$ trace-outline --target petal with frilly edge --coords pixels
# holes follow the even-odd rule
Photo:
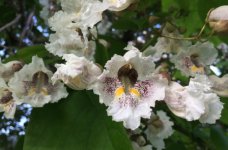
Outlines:
[[[202,99],[204,97],[201,95],[195,95],[190,92],[187,87],[184,87],[179,84],[175,82],[171,82],[169,88],[166,89],[166,94],[165,101],[170,110],[176,115],[180,117],[184,118],[189,121],[195,120],[199,119],[202,114],[204,113],[205,109],[204,103]]]
[[[223,104],[224,103],[220,102],[219,98],[216,94],[212,93],[208,93],[208,95],[207,93],[204,99],[205,103],[205,113],[200,117],[199,121],[202,123],[214,124],[216,121],[217,120],[221,117],[221,113],[223,108]]]
[[[63,98],[67,97],[68,94],[63,84],[59,82],[53,85],[50,79],[52,75],[53,75],[51,71],[46,68],[42,59],[37,57],[38,56],[34,56],[32,57],[32,61],[31,63],[26,65],[19,71],[15,73],[14,77],[10,79],[9,84],[10,89],[12,89],[13,93],[17,99],[16,101],[23,103],[27,103],[30,104],[35,107],[41,107],[45,104],[51,102],[51,103],[56,102]]]
[[[157,111],[157,114],[152,113],[150,120],[148,122],[148,126],[146,130],[145,129],[145,133],[149,141],[151,142],[152,146],[153,147],[158,148],[156,149],[160,150],[165,148],[164,138],[165,139],[172,135],[174,131],[173,131],[172,127],[174,124],[167,115],[164,111]]]
[[[167,85],[167,80],[163,78],[159,75],[154,74],[154,64],[151,57],[143,57],[141,52],[131,45],[132,46],[128,46],[128,51],[124,56],[114,55],[111,60],[106,63],[103,73],[99,76],[97,81],[93,88],[94,92],[99,95],[100,102],[108,106],[107,113],[112,116],[114,121],[123,121],[125,127],[133,130],[137,128],[140,124],[141,118],[149,118],[151,110],[150,107],[154,107],[156,100],[163,100],[165,96],[165,89]]]

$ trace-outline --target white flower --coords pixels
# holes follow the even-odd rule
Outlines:
[[[137,49],[133,49],[128,51],[124,56],[114,55],[111,60],[108,61],[105,66],[106,69],[103,72],[99,77],[97,82],[94,88],[94,92],[99,95],[100,99],[100,103],[103,103],[108,106],[108,115],[111,115],[115,121],[123,121],[125,127],[134,130],[140,125],[140,121],[141,117],[146,118],[150,118],[151,109],[150,107],[155,105],[155,100],[162,100],[165,95],[165,88],[167,81],[160,76],[152,74],[154,70],[154,64],[150,57],[142,57],[142,55]]]
[[[34,56],[31,63],[27,65],[26,65],[19,71],[15,73],[14,77],[10,79],[9,83],[9,87],[13,90],[13,95],[15,94],[18,98],[16,101],[23,103],[27,103],[30,104],[35,107],[41,107],[45,104],[51,102],[51,103],[56,102],[62,98],[66,98],[68,94],[63,84],[61,83],[52,84],[50,79],[52,76],[52,72],[47,69],[44,65],[44,61],[36,56]]]
[[[220,78],[214,75],[210,76],[209,77],[210,81],[213,83],[212,88],[213,91],[220,96],[227,97],[228,97],[228,74],[224,75],[224,76]]]
[[[0,78],[3,78],[6,82],[10,81],[8,80],[13,77],[14,73],[20,70],[23,66],[22,62],[18,61],[11,61],[5,64],[2,63],[0,58]]]
[[[132,144],[133,150],[152,150],[152,146],[151,145],[139,146],[139,144],[135,142],[132,142]]]
[[[213,44],[208,42],[203,43],[199,43],[199,42],[194,45],[191,46],[186,49],[181,50],[178,54],[174,56],[171,60],[175,65],[176,68],[182,71],[183,74],[187,76],[193,76],[197,74],[205,74],[205,67],[212,64],[215,60],[218,54],[217,55],[217,51],[214,47]]]
[[[174,131],[173,131],[172,127],[174,124],[166,114],[165,112],[161,111],[157,111],[157,115],[156,115],[152,113],[147,129],[145,130],[145,134],[146,134],[148,139],[151,143],[153,147],[154,147],[158,150],[164,149],[165,147],[164,139],[165,139],[172,135]]]
[[[107,4],[109,6],[108,9],[112,11],[121,11],[127,8],[130,4],[134,2],[136,0],[103,0],[103,2]]]
[[[201,123],[207,123],[212,124],[216,122],[216,120],[220,118],[223,107],[223,103],[221,102],[220,101],[219,97],[214,93],[212,93],[212,89],[211,89],[213,85],[210,81],[208,77],[203,75],[199,75],[190,80],[189,86],[191,89],[191,93],[195,95],[200,95],[198,94],[203,95],[202,99],[199,99],[204,102],[205,111],[204,112],[200,117],[199,120]],[[200,93],[201,91],[201,94]]]
[[[85,29],[89,27],[92,28],[97,23],[102,20],[102,15],[103,11],[107,9],[108,6],[99,1],[95,0],[77,1],[79,0],[74,1],[70,0],[65,0],[61,2],[61,3],[63,7],[63,11],[60,11],[55,14],[52,18],[50,18],[49,22],[51,26],[60,26],[58,28],[54,27],[56,32],[57,31],[61,30],[61,25],[63,29],[71,26],[74,26],[78,28],[83,28]],[[61,18],[59,21],[58,18]]]
[[[165,101],[170,110],[176,115],[180,117],[184,118],[189,121],[198,120],[203,123],[215,123],[216,120],[220,118],[222,109],[223,107],[217,95],[211,92],[211,84],[207,77],[203,75],[198,75],[194,78],[190,78],[189,86],[184,87],[179,84],[175,82],[171,82],[169,88],[166,89],[166,94]]]
[[[195,120],[199,119],[202,114],[204,113],[205,109],[203,101],[202,100],[201,101],[202,97],[198,97],[198,95],[191,94],[188,90],[188,87],[184,87],[179,84],[175,82],[171,82],[169,88],[167,88],[166,93],[165,101],[170,110],[177,116],[183,118],[184,118],[189,121]]]
[[[83,57],[78,57],[72,54],[66,54],[63,56],[63,60],[64,59],[67,61],[66,64],[56,64],[57,70],[54,75],[53,74],[52,80],[54,83],[58,80],[61,80],[71,88],[76,90],[89,89],[91,85],[95,82],[97,78],[101,73],[101,69],[92,62]]]
[[[7,118],[14,118],[14,116],[16,109],[16,103],[13,98],[12,93],[9,88],[6,84],[4,80],[1,77],[0,80],[0,112],[4,112],[4,116]]]
[[[88,40],[85,34],[87,33],[82,33],[80,30],[78,31],[69,30],[65,29],[64,31],[60,32],[56,32],[55,34],[51,34],[49,39],[50,43],[46,43],[45,47],[46,47],[48,51],[55,55],[59,56],[63,56],[65,54],[74,54],[78,56],[84,56],[89,59],[92,60],[96,47],[96,45],[94,41],[88,41]]]
[[[225,6],[221,6],[211,11],[211,12],[208,19],[210,27],[217,33],[226,34],[228,33],[228,5],[223,5]]]
[[[182,49],[186,48],[191,45],[191,42],[184,40],[178,40],[164,37],[160,37],[157,40],[157,44],[156,42],[155,46],[150,46],[143,52],[145,56],[147,56],[151,55],[155,61],[159,60],[161,57],[163,53],[172,53],[176,54],[177,53]],[[173,27],[173,25],[167,24],[166,24],[162,31],[162,34],[168,36],[172,37],[176,37],[180,38],[183,36],[179,34],[178,30]]]

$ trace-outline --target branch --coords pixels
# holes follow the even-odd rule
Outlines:
[[[1,32],[7,28],[17,23],[21,17],[21,14],[18,14],[14,20],[13,18],[13,20],[2,27],[0,28],[0,32]]]

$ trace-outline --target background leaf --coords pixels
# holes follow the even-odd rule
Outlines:
[[[24,150],[90,150],[132,150],[131,145],[129,140],[122,125],[118,123],[112,121],[110,117],[107,117],[106,111],[104,106],[99,104],[98,97],[90,92],[82,91],[72,93],[67,99],[62,100],[56,104],[51,104],[44,107],[40,109],[34,109],[32,113],[31,120],[27,128],[24,146]]]

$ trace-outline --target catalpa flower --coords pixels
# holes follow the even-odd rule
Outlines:
[[[187,48],[189,49],[183,49],[176,55],[170,61],[174,63],[176,68],[182,71],[183,74],[187,76],[193,76],[197,74],[205,74],[205,70],[207,66],[212,64],[215,60],[218,54],[217,55],[217,51],[214,47],[213,44],[208,42],[202,43],[196,43],[196,44],[189,47]]]
[[[223,105],[220,101],[218,96],[211,91],[211,84],[208,78],[204,75],[198,75],[194,78],[191,78],[189,84],[189,85],[184,87],[179,84],[175,82],[171,82],[169,86],[169,88],[167,88],[166,93],[165,101],[170,110],[176,115],[189,121],[198,120],[202,123],[215,123],[216,120],[220,118],[222,109],[223,109]]]
[[[140,118],[149,118],[151,113],[151,109],[155,104],[155,100],[162,100],[165,95],[165,88],[167,84],[167,80],[163,79],[161,76],[153,74],[155,64],[151,61],[151,57],[142,57],[142,53],[138,51],[139,50],[133,47],[131,51],[130,49],[124,56],[114,55],[111,60],[108,61],[105,66],[106,69],[103,72],[99,77],[97,82],[94,88],[94,92],[99,95],[100,99],[100,103],[103,103],[108,106],[107,113],[108,111],[108,115],[112,116],[114,121],[123,121],[125,127],[134,130],[140,125]]]
[[[191,93],[195,95],[198,95],[198,97],[203,98],[199,100],[203,100],[205,109],[203,114],[200,116],[199,121],[202,123],[207,123],[212,124],[216,122],[216,120],[220,118],[221,117],[221,113],[223,108],[223,104],[220,100],[218,96],[214,93],[213,94],[212,86],[213,88],[213,84],[206,75],[199,75],[191,79],[189,83],[189,88],[191,88]],[[203,95],[203,97],[201,96],[199,95]]]
[[[31,63],[26,65],[19,71],[15,73],[14,77],[10,79],[9,83],[9,87],[10,87],[17,98],[16,101],[23,103],[27,103],[32,105],[34,107],[41,107],[45,104],[50,102],[51,103],[57,102],[58,101],[62,98],[66,98],[68,94],[63,84],[59,82],[53,85],[50,79],[53,75],[51,71],[46,68],[42,59],[37,57],[38,56],[34,56]]]
[[[164,139],[165,139],[172,135],[174,131],[173,131],[172,127],[174,124],[167,115],[164,111],[157,111],[157,114],[152,113],[150,120],[148,121],[148,125],[146,131],[145,129],[145,134],[146,134],[148,139],[151,143],[153,147],[154,147],[158,150],[164,149],[165,147]]]
[[[16,109],[16,105],[17,105],[15,101],[14,100],[12,93],[10,90],[10,88],[6,85],[5,81],[1,78],[0,79],[0,112],[4,112],[4,116],[7,118],[14,118],[14,116]]]
[[[89,34],[89,32],[85,31],[85,32],[78,29],[79,30],[72,30],[66,29],[60,32],[56,32],[55,34],[51,34],[49,39],[50,43],[46,43],[45,48],[51,53],[58,56],[62,56],[65,54],[74,54],[78,56],[83,56],[87,58],[88,59],[92,60],[96,47],[96,43],[93,41],[92,40],[88,41],[87,34]]]
[[[88,89],[89,89],[91,85],[95,82],[97,78],[101,73],[101,69],[96,65],[92,62],[88,60],[84,57],[78,57],[72,54],[66,54],[63,56],[63,60],[64,59],[67,61],[66,64],[56,64],[57,70],[54,75],[53,74],[52,80],[54,83],[58,80],[61,80],[67,85],[73,89],[77,90]]]
[[[108,6],[105,4],[97,0],[89,0],[81,1],[75,0],[77,1],[67,0],[62,0],[61,3],[63,10],[56,13],[55,14],[52,18],[49,19],[50,26],[54,26],[55,30],[56,31],[60,31],[62,27],[66,28],[72,26],[79,28],[85,28],[83,29],[89,28],[87,27],[93,28],[95,24],[102,20],[102,15],[103,11],[107,9]],[[58,18],[61,18],[61,20],[58,20]]]
[[[13,78],[14,73],[20,70],[23,66],[22,62],[18,61],[11,61],[7,63],[3,64],[1,61],[1,58],[0,61],[0,78],[3,78],[7,83],[12,76]]]
[[[179,52],[179,51],[188,47],[191,45],[191,42],[184,40],[179,40],[163,37],[159,37],[156,42],[155,46],[150,46],[142,53],[147,56],[151,55],[155,61],[159,60],[161,57],[163,53],[173,53],[175,54]],[[182,36],[177,29],[173,27],[174,26],[167,23],[163,29],[161,34],[172,37],[176,37],[181,38]]]

